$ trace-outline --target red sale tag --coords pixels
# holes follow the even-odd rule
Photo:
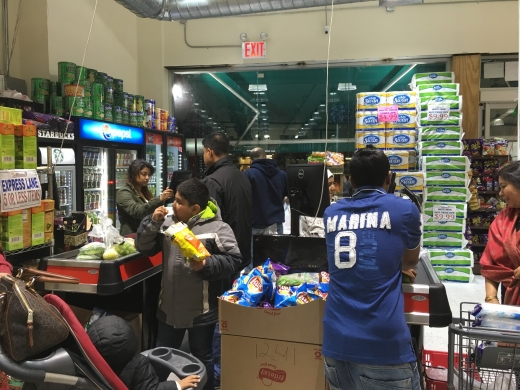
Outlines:
[[[397,122],[398,120],[398,105],[393,105],[389,106],[384,106],[378,107],[378,121],[381,122]]]

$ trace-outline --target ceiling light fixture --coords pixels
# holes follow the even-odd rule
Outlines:
[[[243,42],[247,41],[247,34],[245,33],[241,33],[240,36],[241,41],[243,41]]]
[[[267,91],[267,85],[265,84],[250,84],[248,88],[249,91]]]
[[[338,91],[352,91],[357,89],[357,86],[352,84],[353,83],[339,83],[338,86]]]

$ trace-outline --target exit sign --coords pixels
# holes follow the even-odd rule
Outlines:
[[[262,58],[266,58],[266,42],[262,41],[258,42],[242,42],[242,58],[245,59]]]

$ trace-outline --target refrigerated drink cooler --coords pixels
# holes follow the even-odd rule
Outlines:
[[[173,176],[173,172],[179,170],[184,170],[184,158],[183,139],[177,135],[166,135],[167,155],[166,154],[167,162],[167,181],[169,184]]]
[[[146,153],[145,157],[147,162],[148,162],[153,166],[155,170],[154,174],[150,177],[148,186],[153,196],[159,196],[165,187],[163,181],[164,174],[163,165],[163,154],[164,134],[147,131],[146,134]]]

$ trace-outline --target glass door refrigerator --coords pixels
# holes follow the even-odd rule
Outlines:
[[[165,138],[165,132],[146,130],[146,136],[145,159],[155,168],[155,172],[149,180],[149,188],[153,196],[159,196],[168,185],[165,181],[165,176],[166,178],[163,161]]]
[[[124,184],[128,167],[132,161],[138,158],[142,158],[142,152],[144,148],[144,130],[140,128],[77,117],[74,120],[78,136],[76,155],[81,157],[77,159],[76,168],[78,187],[78,194],[77,203],[80,210],[110,217],[118,227],[116,203],[116,189]]]
[[[186,169],[187,165],[185,161],[186,157],[184,139],[183,135],[177,134],[172,134],[166,133],[166,162],[167,182],[169,186],[174,171]]]
[[[70,148],[51,147],[52,164],[55,166],[55,173],[57,193],[52,195],[56,201],[58,206],[56,212],[56,216],[69,216],[71,212],[76,210],[76,181],[75,166],[76,162],[74,149]],[[38,160],[40,165],[47,165],[47,147],[38,147]],[[47,175],[45,174],[39,176],[42,183],[47,182]]]

